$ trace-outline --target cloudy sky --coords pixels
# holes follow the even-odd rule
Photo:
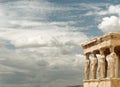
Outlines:
[[[70,85],[77,85],[82,84],[82,80],[84,77],[83,71],[84,65],[84,60],[83,52],[81,46],[82,43],[91,39],[105,34],[109,32],[116,32],[120,31],[120,1],[118,0],[61,0],[0,0],[0,86],[3,87],[64,87]]]

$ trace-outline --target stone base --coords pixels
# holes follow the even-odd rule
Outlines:
[[[108,78],[110,79],[106,78],[104,79],[98,79],[100,80],[96,79],[86,80],[82,81],[85,83],[83,83],[84,87],[120,87],[120,78]]]

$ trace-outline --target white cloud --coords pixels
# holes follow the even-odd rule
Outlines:
[[[7,16],[12,17],[19,17],[20,15],[21,18],[25,16],[26,18],[26,16],[31,17],[33,18],[35,15],[35,14],[39,13],[39,16],[46,17],[47,17],[47,14],[52,12],[52,10],[54,10],[53,6],[51,5],[53,4],[46,1],[42,0],[37,1],[39,0],[33,0],[35,1],[31,0],[32,1],[26,0],[21,0],[19,1],[9,2],[4,4],[3,6],[2,4],[4,11],[5,9],[7,14],[8,13],[10,14]]]
[[[41,83],[43,87],[45,87],[47,81],[49,84],[60,78],[63,80],[66,79],[68,80],[72,79],[71,74],[76,76],[77,77],[79,76],[80,68],[83,63],[83,59],[84,59],[82,55],[78,55],[77,50],[76,52],[76,47],[79,49],[78,47],[80,46],[79,44],[87,39],[88,39],[87,36],[80,32],[78,33],[74,32],[64,29],[60,30],[60,28],[58,29],[52,29],[49,27],[51,29],[35,30],[17,30],[13,29],[5,31],[3,30],[1,30],[0,34],[0,38],[6,40],[3,44],[3,40],[1,44],[1,47],[3,47],[0,51],[2,59],[1,62],[2,65],[7,67],[9,68],[5,71],[8,72],[10,71],[14,73],[15,72],[23,73],[34,76],[39,76],[39,78],[37,77],[33,78],[33,82],[34,81]],[[5,46],[7,45],[6,43],[10,44],[14,46],[13,51]],[[8,73],[6,74],[11,76],[11,79],[13,75],[15,74],[11,75]],[[68,75],[67,77],[66,74],[59,74],[62,73],[67,73]],[[58,83],[54,84],[56,83],[53,84],[54,86],[60,82],[58,80]],[[51,75],[50,72],[55,74],[53,75]],[[20,48],[21,49],[16,49],[16,47]],[[46,76],[46,72],[47,73],[47,77],[43,77]],[[5,78],[5,75],[2,76]],[[78,38],[81,37],[82,35],[82,38]],[[10,43],[6,42],[9,41]],[[31,78],[30,76],[27,77]],[[0,70],[1,72],[3,71],[1,70]],[[30,84],[29,82],[28,86]],[[66,83],[62,84],[65,85],[65,84]],[[3,54],[8,54],[6,55]]]
[[[120,15],[120,5],[111,5],[110,7],[109,5],[108,12],[108,13],[112,13],[115,14],[115,13]]]
[[[120,5],[109,5],[109,7],[105,9],[102,9],[102,8],[89,11],[84,15],[86,16],[97,15],[95,16],[99,15],[100,16],[113,14],[120,15]]]
[[[70,27],[69,26],[65,28],[57,26],[56,27],[57,23],[45,23],[41,23],[41,28],[39,29],[22,29],[18,30],[14,29],[5,29],[7,30],[1,29],[0,32],[1,44],[0,45],[2,48],[0,52],[2,58],[1,63],[4,66],[9,68],[4,72],[8,72],[10,71],[14,73],[15,73],[15,75],[14,74],[12,75],[8,73],[5,74],[12,76],[11,77],[11,78],[15,76],[16,76],[16,73],[17,72],[25,74],[28,74],[24,76],[27,78],[27,77],[31,78],[31,76],[26,76],[29,75],[35,76],[32,81],[38,82],[42,84],[43,87],[45,87],[46,83],[46,82],[50,84],[46,84],[49,85],[56,80],[60,78],[63,80],[65,79],[69,80],[72,79],[71,77],[71,73],[77,77],[79,76],[80,68],[83,63],[83,59],[84,59],[82,55],[77,55],[81,53],[80,50],[80,44],[84,41],[88,39],[88,38],[84,33],[80,32],[72,32]],[[13,46],[12,50],[8,48],[10,47],[8,46]],[[65,75],[67,74],[59,74],[62,73],[66,73],[69,75],[67,76]],[[54,73],[54,76],[52,73],[52,75],[48,72]],[[26,79],[25,78],[21,77],[22,78],[26,81]],[[47,77],[43,77],[46,75],[47,72]],[[54,84],[56,83],[53,84],[54,86],[59,83]],[[6,80],[7,79],[3,79],[2,81]],[[2,76],[5,78],[5,75]],[[1,40],[2,38],[4,41]],[[0,70],[1,72],[3,71],[1,70]],[[21,75],[17,74],[18,75],[20,76]],[[60,75],[59,76],[59,77],[56,76]],[[39,78],[37,77],[38,75],[39,77]],[[32,86],[34,84],[33,82]],[[66,83],[62,84],[65,85],[65,84]],[[73,71],[70,70],[72,69]],[[70,75],[70,78],[67,77],[69,77]],[[29,82],[28,85],[30,84]]]
[[[119,31],[120,27],[120,18],[115,16],[110,16],[112,17],[104,17],[102,20],[102,21],[98,26],[99,29],[106,33],[109,32],[115,32]]]
[[[45,85],[49,86],[51,84],[55,86],[57,84],[61,81],[65,81],[63,85],[67,84],[67,80],[69,80],[68,83],[75,82],[75,80],[79,82],[81,78],[78,80],[79,77],[82,72],[80,69],[82,65],[84,60],[83,55],[81,55],[81,53],[80,44],[89,39],[88,38],[84,33],[80,32],[75,32],[71,31],[76,27],[71,27],[70,25],[75,23],[74,21],[60,22],[46,22],[47,19],[49,15],[52,11],[58,10],[64,10],[62,11],[73,9],[75,7],[71,8],[63,9],[64,7],[60,6],[61,8],[58,6],[48,2],[45,0],[19,0],[21,1],[6,2],[8,3],[0,4],[0,11],[0,24],[1,22],[0,29],[0,65],[1,67],[0,72],[6,72],[5,76],[1,73],[3,79],[0,81],[0,85],[4,85],[4,87],[8,87],[9,81],[16,82],[17,86],[22,87],[32,85],[45,87]],[[21,83],[20,85],[21,80],[16,78],[20,77],[24,83],[24,85]],[[11,84],[10,86],[14,87],[16,86],[12,82]],[[37,20],[44,20],[44,22],[42,21],[34,21]],[[96,7],[92,7],[93,9],[97,9]],[[59,78],[61,79],[59,82]],[[73,82],[73,78],[75,78],[74,80]],[[53,83],[56,81],[57,83]],[[10,74],[13,73],[12,75]]]
[[[108,17],[107,16],[102,18],[102,20],[100,24],[98,26],[99,29],[106,33],[111,32],[118,32],[120,29],[120,5],[110,5],[107,10],[102,10],[98,12],[96,12],[96,15],[113,15]]]
[[[102,10],[98,12],[96,12],[96,14],[101,15],[114,14],[120,15],[120,5],[111,5],[106,9],[108,10]]]
[[[37,23],[36,20],[40,21],[44,21],[42,20],[46,21],[47,20],[49,15],[50,15],[50,13],[54,11],[54,7],[53,4],[43,0],[30,0],[32,1],[26,0],[19,0],[21,1],[15,0],[17,1],[9,1],[6,3],[0,3],[0,20],[1,18],[0,22],[1,26],[0,24],[0,29],[7,28],[23,28],[29,26],[27,27],[32,27],[32,26],[34,27],[38,25],[39,25],[38,21]],[[28,21],[33,20],[30,22]]]
[[[65,29],[55,26],[47,26],[46,24],[47,27],[40,26],[44,28],[41,30],[16,30],[12,29],[7,31],[4,31],[4,30],[0,32],[0,37],[10,41],[11,43],[17,47],[31,45],[49,45],[53,43],[55,41],[54,45],[56,43],[57,43],[58,40],[60,42],[57,44],[65,44],[71,42],[75,43],[79,43],[79,44],[84,41],[88,39],[86,35],[84,33],[78,32],[79,33],[75,32],[68,31],[68,28],[63,28]],[[78,38],[81,36],[82,36],[82,38]]]

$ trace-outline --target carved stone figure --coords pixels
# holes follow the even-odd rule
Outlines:
[[[95,56],[92,61],[92,65],[91,63],[92,67],[92,79],[96,79],[96,74],[98,65],[98,61],[96,56]]]
[[[105,63],[105,56],[103,54],[100,59],[99,69],[98,70],[99,78],[105,78],[106,71],[105,68],[106,64]]]
[[[98,59],[98,68],[96,69],[95,63],[96,64],[94,59],[91,60],[90,56],[88,59],[86,57],[85,68],[85,76],[86,76],[85,78],[89,80],[87,80],[83,81],[83,86],[86,87],[120,87],[120,33],[116,33],[118,32],[114,33],[109,33],[103,36],[96,38],[95,38],[92,40],[88,42],[86,42],[81,46],[83,47],[85,56],[86,56],[86,54],[94,55],[95,58],[95,54],[98,54],[99,55],[97,59]],[[89,74],[90,76],[91,74],[91,79],[89,79]],[[94,72],[97,70],[98,72]],[[110,78],[107,77],[109,76]],[[100,55],[100,59],[99,57]],[[109,68],[109,72],[108,70]],[[95,78],[97,79],[94,79]]]
[[[110,55],[110,61],[109,59],[110,64],[109,62],[109,68],[110,78],[114,78],[115,76],[115,71],[116,67],[114,66],[116,66],[116,62],[117,56],[115,52],[112,52]]]
[[[89,80],[90,68],[90,61],[88,56],[86,57],[85,68],[85,80]]]

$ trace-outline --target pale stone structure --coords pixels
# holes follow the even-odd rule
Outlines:
[[[97,73],[96,75],[97,72],[98,60],[95,54],[94,55],[91,66],[92,66],[92,79],[96,79],[96,77]]]
[[[82,44],[83,50],[84,48],[84,53],[86,57],[85,74],[84,87],[119,87],[120,85],[120,34],[116,33],[110,33],[108,34],[98,38],[96,38],[92,40],[91,41],[84,44]],[[92,53],[95,56],[91,58],[89,58]],[[92,73],[92,78],[89,78],[90,73]],[[107,56],[111,56],[107,59],[109,60],[105,59],[108,57]],[[99,56],[99,57],[97,56],[98,54]],[[110,73],[109,74],[109,75],[106,74]]]
[[[115,78],[116,65],[116,62],[117,56],[115,52],[113,52],[110,54],[110,58],[109,62],[110,60],[109,69],[110,77],[113,78]]]
[[[89,80],[90,68],[90,61],[89,56],[90,55],[86,54],[86,58],[85,67],[85,80]]]
[[[100,60],[98,72],[99,72],[99,78],[105,78],[106,76],[106,71],[105,64],[106,66],[105,62],[106,64],[104,55],[102,55]]]

